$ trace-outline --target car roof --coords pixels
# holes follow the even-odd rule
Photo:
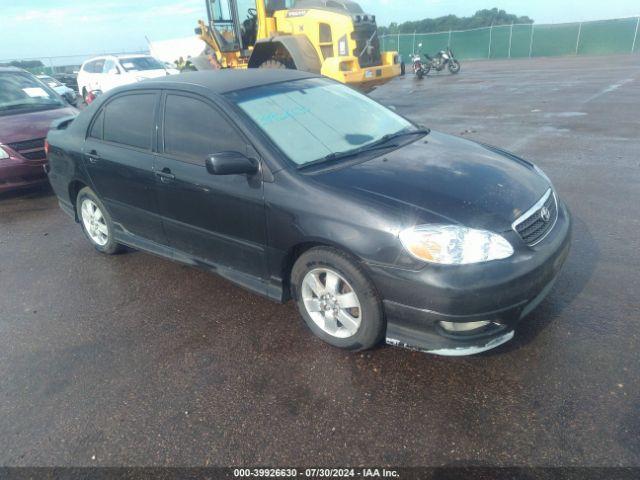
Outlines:
[[[5,72],[24,72],[26,71],[17,67],[9,66],[6,67],[0,67],[0,73]]]
[[[304,71],[284,69],[225,69],[223,70],[215,70],[188,72],[146,80],[133,85],[143,88],[152,84],[157,87],[164,86],[178,88],[182,86],[193,85],[204,87],[215,93],[225,93],[264,85],[309,78],[319,77],[319,75]]]
[[[116,54],[112,55],[103,55],[90,58],[84,61],[83,64],[93,61],[97,60],[116,59],[124,59],[133,58],[148,57],[155,58],[150,55],[143,53],[138,54],[126,54],[120,55]]]

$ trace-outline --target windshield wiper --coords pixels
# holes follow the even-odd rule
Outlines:
[[[347,151],[340,152],[336,152],[326,155],[326,156],[314,161],[308,162],[298,167],[298,170],[303,170],[309,167],[334,161],[356,156],[364,152],[398,147],[398,144],[386,144],[384,145],[366,146]]]
[[[391,134],[387,134],[373,142],[355,149],[341,152],[334,152],[329,154],[322,158],[301,165],[298,169],[301,170],[320,164],[327,162],[331,162],[342,159],[356,156],[362,153],[391,148],[397,148],[399,145],[395,143],[391,144],[387,143],[391,140],[408,135],[424,134],[425,135],[430,133],[430,129],[426,128],[421,128],[413,130],[404,130]]]
[[[432,131],[427,128],[419,128],[412,130],[402,130],[398,132],[391,134],[387,134],[382,137],[377,141],[369,145],[375,145],[386,142],[390,140],[405,136],[412,135],[416,135],[420,134],[423,135],[427,135]]]

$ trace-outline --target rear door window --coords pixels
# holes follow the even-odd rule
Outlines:
[[[193,97],[174,94],[167,94],[164,115],[164,152],[181,158],[192,163],[203,164],[208,156],[215,153],[225,151],[238,151],[242,153],[246,153],[247,143],[230,121],[215,108],[206,102]]]
[[[109,102],[104,109],[104,140],[146,150],[150,149],[153,136],[155,113],[157,94],[151,92],[144,93],[121,95]]]

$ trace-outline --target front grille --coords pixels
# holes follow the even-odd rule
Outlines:
[[[362,22],[354,25],[355,28],[350,37],[356,42],[356,47],[353,51],[353,56],[358,57],[359,63],[362,68],[373,67],[381,65],[380,45],[377,33],[377,26],[375,22]]]
[[[20,142],[10,143],[6,145],[17,152],[26,159],[31,160],[43,160],[46,158],[46,154],[44,150],[44,146],[45,138],[40,138],[36,139],[30,140]]]
[[[525,243],[531,246],[540,242],[551,230],[555,224],[558,214],[556,197],[550,188],[536,205],[516,220],[513,225],[514,230],[518,233]]]

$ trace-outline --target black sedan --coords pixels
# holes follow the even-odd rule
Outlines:
[[[570,215],[547,177],[533,164],[501,150],[423,128],[349,88],[328,79],[297,71],[256,70],[188,73],[139,83],[105,93],[76,118],[59,121],[48,135],[49,176],[62,208],[80,224],[87,238],[100,253],[115,254],[124,244],[211,271],[281,303],[293,297],[306,323],[315,334],[332,345],[352,350],[369,349],[385,337],[387,343],[445,355],[464,355],[490,349],[511,339],[516,325],[547,295],[567,256],[570,242]]]

